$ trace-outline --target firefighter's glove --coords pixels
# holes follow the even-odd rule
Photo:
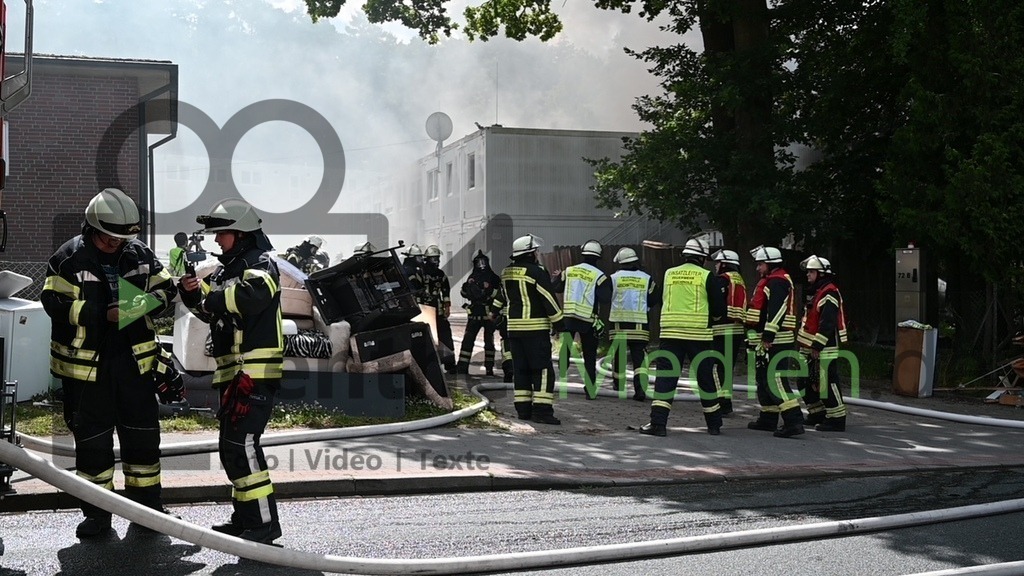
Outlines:
[[[125,301],[121,307],[120,321],[123,323],[130,323],[145,315],[148,311],[149,304],[146,295],[138,294],[130,301]]]
[[[594,335],[599,339],[603,337],[605,333],[606,329],[605,323],[599,318],[594,321],[593,327]]]
[[[249,413],[251,407],[250,397],[254,389],[254,382],[250,376],[243,372],[239,372],[232,381],[222,390],[221,405],[217,415],[218,419],[230,419],[231,423],[235,424]]]
[[[185,398],[185,391],[182,379],[179,373],[177,377],[169,381],[159,383],[157,387],[157,394],[161,404],[168,404],[182,402]]]
[[[769,362],[768,349],[763,344],[759,344],[754,350],[755,356],[755,366],[759,369],[767,369]]]

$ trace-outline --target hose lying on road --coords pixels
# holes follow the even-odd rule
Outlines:
[[[293,568],[340,573],[376,574],[453,574],[510,571],[615,562],[843,536],[1024,511],[1024,499],[888,516],[817,523],[630,543],[480,556],[428,559],[378,559],[321,555],[250,542],[203,528],[145,507],[58,468],[48,461],[6,442],[0,442],[0,459],[74,496],[134,522],[181,540],[236,556]]]
[[[316,430],[307,430],[267,434],[261,437],[261,444],[266,447],[299,444],[303,443],[377,436],[423,430],[442,426],[473,415],[487,408],[491,402],[480,391],[512,390],[512,384],[496,382],[483,382],[473,387],[472,391],[481,401],[468,407],[447,414],[414,421]],[[218,451],[218,438],[161,445],[161,456],[165,457],[212,453]],[[75,457],[73,444],[57,443],[47,439],[19,434],[23,446],[28,449],[58,456]],[[619,397],[619,392],[611,390],[600,390],[599,395],[606,397]],[[573,385],[567,387],[569,393],[583,394],[583,386]],[[676,400],[698,400],[693,394]],[[115,457],[120,459],[120,449],[115,447]]]
[[[1015,562],[1011,562],[988,565],[984,565],[914,574],[908,576],[947,576],[970,575],[1001,576],[1018,576],[1024,573],[1024,561],[1019,561]]]

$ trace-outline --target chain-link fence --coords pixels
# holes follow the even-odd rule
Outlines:
[[[31,285],[18,292],[14,296],[28,300],[38,300],[41,294],[46,276],[47,266],[47,262],[18,262],[0,261],[0,270],[4,270],[30,277],[33,281]]]

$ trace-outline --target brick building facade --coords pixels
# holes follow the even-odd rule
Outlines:
[[[8,115],[8,174],[0,205],[7,215],[7,250],[0,255],[3,267],[40,279],[31,263],[44,263],[59,245],[80,231],[84,210],[92,196],[105,187],[118,186],[137,201],[144,215],[150,205],[149,164],[150,148],[161,135],[173,138],[176,132],[177,88],[177,65],[168,62],[106,59],[38,55],[33,58],[32,89],[30,98]],[[19,55],[8,55],[7,75],[24,68],[24,59]],[[34,294],[18,294],[31,299]]]

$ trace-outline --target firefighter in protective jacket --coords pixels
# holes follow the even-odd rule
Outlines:
[[[846,323],[842,297],[834,282],[834,277],[830,263],[827,259],[813,255],[801,262],[801,268],[806,271],[808,286],[813,293],[807,305],[797,338],[801,354],[805,357],[808,367],[808,376],[801,379],[801,389],[808,412],[805,424],[815,424],[815,429],[821,431],[845,431],[847,410],[840,389],[837,363],[839,346],[847,341]]]
[[[754,355],[756,388],[760,409],[758,419],[748,424],[748,428],[754,430],[773,431],[775,436],[786,438],[804,433],[803,418],[799,405],[799,397],[793,391],[787,377],[783,375],[791,365],[789,356],[794,353],[796,318],[796,305],[792,280],[783,268],[781,251],[774,247],[759,246],[749,251],[757,264],[757,271],[761,276],[750,301],[746,316],[746,323],[748,327],[748,347],[753,348]],[[782,426],[777,426],[780,414],[783,421]]]
[[[209,214],[196,217],[206,233],[216,234],[215,240],[224,252],[217,257],[221,264],[204,280],[188,275],[181,279],[181,299],[199,319],[210,324],[214,358],[217,364],[212,384],[221,391],[219,450],[221,463],[232,485],[233,514],[228,522],[213,526],[214,530],[256,542],[269,543],[282,536],[273,485],[260,439],[270,418],[283,373],[283,345],[279,273],[269,252],[273,247],[261,227],[262,222],[252,206],[240,199],[227,199],[215,205]]]
[[[500,274],[507,301],[505,311],[508,340],[514,366],[514,406],[520,419],[531,419],[535,422],[556,425],[561,423],[553,414],[554,389],[556,380],[551,358],[551,344],[550,335],[553,330],[558,333],[564,331],[562,312],[558,305],[548,272],[539,263],[536,255],[541,242],[535,237],[529,234],[513,241],[511,263]]]
[[[96,195],[87,205],[82,233],[64,243],[48,261],[48,273],[40,299],[51,320],[50,372],[62,381],[64,397],[64,418],[75,439],[76,474],[100,487],[113,491],[115,463],[113,436],[115,428],[119,439],[125,484],[125,496],[145,506],[162,511],[161,494],[160,438],[157,397],[164,403],[182,400],[184,391],[179,377],[175,386],[159,389],[159,372],[169,369],[157,359],[161,353],[151,320],[169,308],[176,292],[169,274],[149,248],[135,237],[140,230],[140,214],[133,200],[118,189],[108,188]],[[77,526],[76,536],[91,539],[111,532],[111,514],[88,502],[80,502],[85,519]]]
[[[744,339],[744,323],[747,306],[747,294],[744,280],[739,271],[739,255],[731,250],[719,250],[712,255],[712,259],[715,263],[718,282],[725,296],[727,314],[713,324],[714,350],[723,357],[715,360],[715,369],[716,382],[719,392],[719,401],[723,415],[732,413],[733,370],[737,356],[745,352]]]
[[[651,276],[640,268],[640,261],[636,251],[628,247],[622,247],[615,256],[614,261],[621,268],[611,275],[612,294],[609,309],[610,336],[612,341],[613,349],[618,350],[617,341],[623,340],[633,367],[633,400],[645,401],[649,383],[645,358],[647,345],[650,339],[649,322],[649,312],[661,306],[661,290]],[[613,377],[617,389],[623,389],[625,374],[618,371],[620,359],[617,357],[612,359]],[[625,359],[620,360],[625,367]]]
[[[491,269],[488,257],[480,250],[473,258],[473,269],[460,289],[461,296],[466,299],[467,321],[457,366],[457,373],[468,374],[476,337],[482,329],[484,334],[484,365],[487,376],[494,376],[493,371],[496,353],[494,339],[496,321],[504,305],[504,298],[502,294],[500,277]]]
[[[722,419],[714,375],[714,359],[706,353],[713,348],[712,322],[726,314],[723,295],[714,277],[704,266],[710,248],[703,239],[690,238],[682,250],[684,264],[666,270],[663,285],[663,301],[660,324],[660,350],[667,354],[659,360],[658,371],[650,413],[650,422],[640,428],[640,433],[657,436],[665,436],[668,417],[678,385],[679,373],[673,373],[671,358],[677,359],[680,370],[687,358],[690,362],[690,374],[694,375],[699,388],[700,401],[708,433],[712,435],[720,434]]]
[[[451,290],[448,276],[440,267],[441,250],[435,245],[429,245],[424,252],[424,260],[422,272],[423,289],[420,303],[436,308],[436,325],[438,340],[442,346],[441,359],[448,373],[455,373],[456,365],[453,336],[449,320],[451,305],[450,294]]]
[[[612,286],[607,276],[595,265],[600,260],[603,248],[597,240],[590,240],[581,245],[582,263],[567,267],[563,272],[560,283],[564,287],[563,310],[566,331],[573,338],[579,336],[587,381],[586,398],[593,399],[597,398],[596,375],[597,351],[600,339],[604,332],[604,322],[600,316],[600,307],[607,307],[611,300]],[[569,354],[571,350],[563,339],[560,348],[561,355]],[[568,359],[562,358],[560,365]]]

